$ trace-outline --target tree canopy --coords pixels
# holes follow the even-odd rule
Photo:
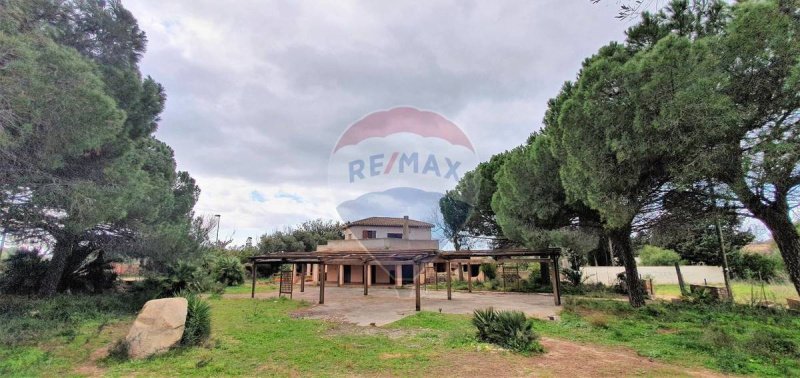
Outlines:
[[[20,237],[53,240],[55,244],[41,290],[44,295],[55,293],[70,260],[79,262],[95,250],[111,250],[121,253],[133,251],[132,243],[179,231],[179,238],[190,239],[191,210],[200,192],[193,179],[186,172],[177,172],[172,149],[153,137],[166,98],[162,86],[150,78],[142,78],[138,68],[138,61],[145,48],[146,39],[129,12],[117,1],[25,1],[8,0],[0,2],[0,111],[0,220],[4,229]]]
[[[258,251],[262,254],[266,254],[284,252],[306,252],[315,251],[317,246],[325,243],[329,240],[339,240],[344,238],[343,229],[341,223],[328,220],[318,219],[314,219],[302,223],[296,226],[276,231],[262,235],[257,246]]]
[[[778,1],[741,2],[732,6],[720,1],[694,2],[675,0],[658,13],[644,13],[639,23],[628,29],[624,43],[612,42],[584,61],[575,81],[565,83],[558,95],[549,101],[542,131],[521,147],[495,157],[461,180],[456,190],[473,207],[476,219],[491,220],[502,230],[482,229],[488,234],[504,232],[508,238],[527,245],[542,237],[541,230],[574,223],[583,218],[603,228],[617,257],[624,263],[633,305],[642,305],[630,235],[635,232],[657,234],[679,215],[704,241],[708,219],[722,219],[733,246],[746,242],[750,237],[733,231],[737,224],[736,209],[765,223],[772,232],[794,283],[800,292],[800,240],[788,212],[798,201],[796,188],[800,185],[800,97],[800,46],[796,2]],[[486,203],[478,188],[481,181],[492,194],[492,213],[475,210]],[[691,219],[705,219],[703,226]],[[485,172],[496,174],[489,181]]]

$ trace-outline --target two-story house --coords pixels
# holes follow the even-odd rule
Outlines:
[[[343,227],[344,240],[329,240],[326,245],[319,245],[315,253],[322,255],[333,252],[351,252],[355,254],[368,254],[372,252],[379,252],[395,251],[399,254],[412,254],[418,251],[438,251],[440,242],[432,238],[433,224],[411,219],[406,216],[402,218],[386,217],[372,217],[346,223]],[[364,272],[365,265],[348,265],[326,264],[326,282],[340,285],[355,284],[363,284],[365,277],[368,285],[389,285],[400,286],[413,283],[413,266],[400,264],[388,266],[379,264],[366,265],[368,271]],[[422,273],[424,281],[432,281],[437,273],[445,273],[445,264],[428,264]],[[458,276],[462,278],[472,274],[473,279],[480,280],[481,273],[477,264],[472,267],[472,272],[467,272],[466,265],[462,267],[453,266],[451,274],[459,273],[457,269],[463,270]],[[306,272],[311,273],[309,279],[315,283],[318,276],[317,265],[308,264]],[[298,280],[301,267],[297,266]]]

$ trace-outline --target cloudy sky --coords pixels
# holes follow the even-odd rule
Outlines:
[[[337,218],[327,178],[328,160],[335,142],[347,127],[371,112],[403,105],[437,112],[461,127],[474,144],[481,160],[522,143],[529,134],[540,127],[547,100],[557,93],[563,81],[573,79],[583,59],[608,42],[622,39],[631,22],[615,19],[619,7],[614,0],[593,5],[589,0],[480,1],[379,1],[283,2],[249,1],[126,1],[125,6],[132,11],[150,40],[141,70],[166,86],[168,99],[157,136],[174,148],[179,169],[189,171],[203,189],[197,209],[198,213],[222,215],[221,237],[233,237],[237,242],[314,217]]]

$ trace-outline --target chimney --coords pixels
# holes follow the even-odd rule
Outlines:
[[[408,217],[407,215],[403,217],[403,238],[404,240],[408,240],[409,238],[409,215]]]

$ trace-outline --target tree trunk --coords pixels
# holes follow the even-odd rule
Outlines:
[[[756,214],[757,218],[763,221],[771,233],[773,238],[777,245],[785,265],[786,269],[798,295],[800,295],[800,236],[797,230],[790,220],[788,211],[782,214],[776,211],[771,211],[764,214]]]
[[[53,296],[57,291],[69,258],[72,252],[73,244],[70,240],[65,240],[57,239],[53,252],[52,257],[47,266],[47,269],[39,290],[39,295],[44,296]]]
[[[634,258],[633,250],[631,244],[630,233],[630,229],[626,228],[627,229],[610,230],[608,234],[610,240],[617,254],[621,259],[625,268],[626,285],[629,297],[629,302],[632,307],[640,307],[645,304],[644,295],[644,290],[640,281],[636,262]]]
[[[599,235],[598,239],[598,243],[597,247],[594,252],[595,266],[612,266],[612,260],[610,257],[612,253],[609,249],[608,237],[605,232]]]

